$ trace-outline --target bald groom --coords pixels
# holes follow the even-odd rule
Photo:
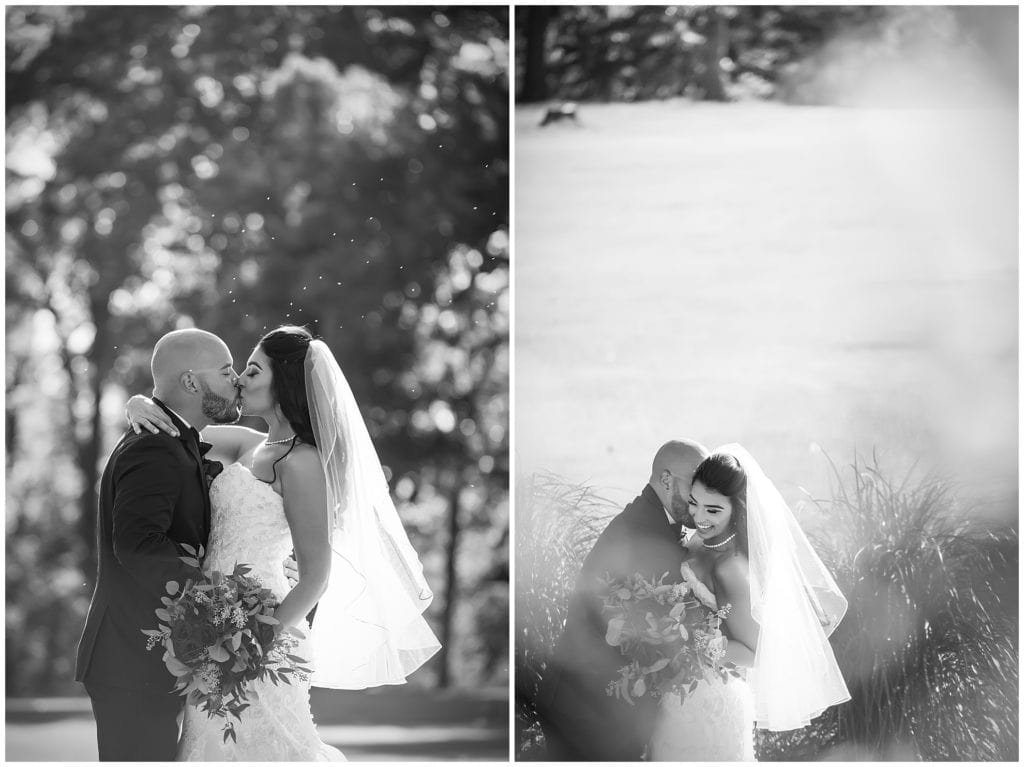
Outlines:
[[[205,547],[209,531],[210,505],[198,432],[210,423],[229,423],[239,419],[239,402],[232,356],[223,340],[204,330],[190,329],[171,332],[157,341],[152,358],[153,396],[177,429],[177,435],[127,432],[115,446],[101,477],[97,529],[98,574],[77,656],[76,680],[83,682],[92,702],[101,761],[174,761],[178,735],[177,718],[183,699],[172,693],[174,679],[164,665],[159,651],[147,651],[142,629],[156,627],[155,613],[168,581],[183,581],[188,573],[178,557],[184,554],[181,544]]]
[[[679,539],[684,521],[692,527],[687,505],[693,472],[709,451],[693,440],[667,442],[656,452],[649,481],[639,496],[609,523],[584,561],[569,606],[565,628],[544,676],[538,707],[550,761],[640,761],[653,729],[657,702],[645,696],[632,705],[606,694],[606,689],[625,662],[619,650],[605,643],[606,623],[602,615],[601,579],[607,575],[622,578],[641,572],[654,579],[668,573],[667,582],[678,582],[684,552]]]

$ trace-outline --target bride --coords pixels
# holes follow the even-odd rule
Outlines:
[[[648,752],[654,761],[753,761],[753,729],[790,730],[805,726],[827,708],[851,699],[827,639],[846,612],[847,602],[805,536],[779,492],[747,450],[733,443],[716,450],[696,468],[688,506],[697,531],[687,543],[689,572],[712,590],[719,606],[732,605],[722,629],[728,640],[722,662],[735,664],[742,676],[702,683],[682,700],[675,694],[663,695]]]
[[[236,563],[245,563],[279,601],[274,615],[284,627],[295,627],[306,635],[292,652],[312,663],[313,679],[288,683],[256,682],[252,704],[235,724],[237,742],[223,741],[221,721],[187,705],[177,759],[189,761],[342,761],[345,756],[319,739],[310,709],[309,686],[354,689],[401,683],[440,648],[422,613],[433,599],[417,556],[409,542],[393,504],[379,460],[347,382],[328,347],[303,328],[286,326],[267,333],[256,345],[238,382],[244,414],[261,416],[269,426],[268,435],[240,426],[208,426],[201,435],[211,446],[207,457],[225,464],[210,486],[212,526],[203,566],[208,570],[231,571]],[[133,428],[175,428],[151,400],[138,395],[129,401],[127,412]],[[281,564],[294,550],[298,581],[291,588]],[[306,633],[305,618],[315,608],[312,630]]]

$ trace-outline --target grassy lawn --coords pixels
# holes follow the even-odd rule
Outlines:
[[[750,449],[792,502],[801,497],[801,487],[820,495],[827,491],[826,463],[812,446],[819,445],[841,464],[874,447],[896,475],[916,462],[953,480],[978,513],[1017,508],[1017,197],[1015,116],[1003,113],[794,107],[768,104],[698,105],[680,102],[581,106],[581,126],[561,124],[539,129],[540,110],[522,107],[516,112],[515,327],[515,399],[517,476],[547,469],[577,483],[590,483],[615,500],[626,502],[644,486],[655,448],[666,439],[688,435],[712,446],[737,440]]]

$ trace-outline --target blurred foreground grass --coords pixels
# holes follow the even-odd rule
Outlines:
[[[828,522],[828,535],[811,535],[851,606],[831,640],[853,700],[831,709],[806,728],[788,733],[756,732],[759,761],[841,760],[1016,761],[1018,754],[1018,541],[1015,527],[978,528],[944,481],[931,478],[893,480],[874,460],[840,469],[833,464],[831,496],[814,502]],[[619,510],[590,488],[565,483],[550,475],[519,483],[517,503],[516,730],[518,760],[544,759],[543,737],[536,723],[534,700],[549,655],[564,623],[566,604],[581,562],[608,518]]]
[[[538,752],[538,739],[542,738],[536,719],[535,702],[548,656],[552,651],[564,625],[568,603],[581,563],[607,522],[618,510],[614,503],[599,497],[591,487],[569,485],[552,475],[538,475],[516,485],[516,523],[517,527],[515,641],[516,735],[518,758],[543,758],[543,748]]]

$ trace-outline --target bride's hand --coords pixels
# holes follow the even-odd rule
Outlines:
[[[283,641],[292,643],[307,638],[307,628],[298,626],[284,624],[276,617],[276,610],[270,614],[276,622],[273,625],[274,637]]]
[[[297,566],[297,562],[293,554],[290,554],[282,563],[284,573],[290,588],[294,588],[299,581],[299,575]]]
[[[162,431],[172,436],[179,436],[178,431],[169,417],[153,400],[138,393],[129,399],[125,407],[125,414],[129,424],[136,434],[141,433],[141,429],[145,428],[154,434]]]

